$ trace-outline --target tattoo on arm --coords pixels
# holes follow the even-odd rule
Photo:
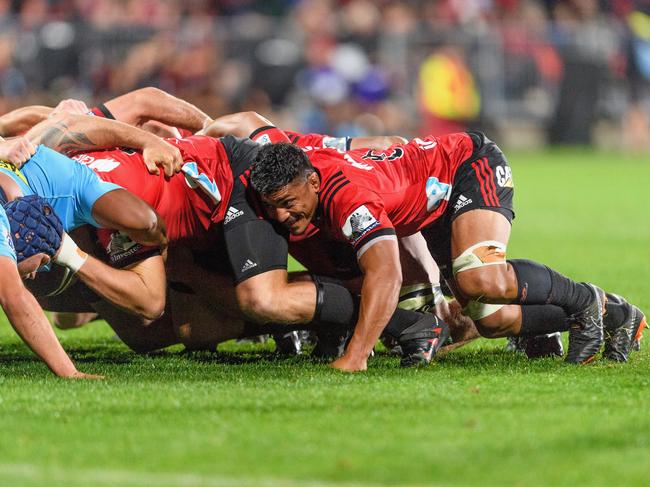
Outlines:
[[[35,142],[45,145],[53,149],[64,153],[97,148],[97,146],[85,133],[79,132],[73,132],[69,130],[67,125],[63,122],[58,122],[53,125],[45,129]]]

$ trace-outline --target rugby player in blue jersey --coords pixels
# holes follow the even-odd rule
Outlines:
[[[167,242],[164,223],[145,202],[118,186],[101,180],[92,170],[41,144],[46,144],[57,149],[68,148],[81,149],[126,146],[142,150],[150,164],[162,163],[166,174],[172,174],[179,166],[180,155],[177,150],[154,135],[113,121],[77,116],[82,127],[89,121],[83,136],[67,128],[65,116],[45,130],[35,127],[25,136],[35,153],[19,169],[13,164],[0,161],[0,187],[7,202],[24,195],[38,194],[48,202],[62,221],[64,230],[68,232],[85,224],[122,231],[135,241],[164,252]],[[165,310],[165,282],[164,263],[160,251],[131,269],[115,269],[77,250],[71,239],[65,235],[62,252],[70,256],[67,267],[93,290],[120,307],[149,320],[157,318]],[[141,279],[144,272],[158,279]],[[15,162],[20,165],[20,153]]]
[[[31,274],[44,262],[49,261],[49,257],[42,253],[34,255],[17,265],[16,254],[10,231],[10,224],[4,209],[0,205],[0,304],[13,328],[34,353],[43,360],[53,373],[60,377],[100,379],[101,376],[86,374],[77,370],[74,364],[60,344],[50,325],[48,320],[40,306],[32,294],[24,286],[21,276],[27,276]]]

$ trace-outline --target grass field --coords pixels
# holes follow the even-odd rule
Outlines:
[[[0,485],[60,486],[217,486],[522,485],[650,485],[650,341],[624,365],[600,362],[584,367],[567,366],[560,360],[547,359],[534,362],[502,351],[504,340],[482,341],[441,358],[424,370],[400,370],[397,359],[382,354],[371,360],[368,373],[344,376],[304,357],[275,360],[268,345],[244,348],[228,344],[217,354],[185,354],[178,348],[153,356],[137,356],[112,339],[112,333],[104,324],[59,334],[81,370],[107,375],[103,382],[71,382],[54,379],[4,323],[0,337]],[[647,197],[650,162],[619,156],[574,150],[510,156],[515,175],[517,216],[508,255],[539,260],[579,280],[593,280],[612,292],[619,292],[648,311],[650,307],[650,207]]]

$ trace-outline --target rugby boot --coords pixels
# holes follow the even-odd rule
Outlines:
[[[604,291],[593,284],[586,283],[590,288],[593,294],[593,298],[587,307],[569,318],[571,324],[569,330],[569,343],[568,352],[565,361],[569,363],[582,364],[587,364],[594,360],[594,359],[599,352],[604,340],[603,320],[606,298]]]
[[[278,333],[272,335],[276,345],[276,349],[275,352],[279,355],[287,356],[298,355],[302,352],[302,344],[301,337],[298,331],[291,331],[283,334]]]
[[[343,355],[346,346],[351,336],[351,330],[344,331],[339,329],[337,330],[320,330],[316,331],[316,344],[311,353],[311,357],[323,360],[333,360]]]
[[[621,300],[625,308],[625,313],[626,317],[623,323],[617,327],[613,326],[605,320],[605,346],[603,356],[608,359],[620,362],[626,362],[629,356],[630,351],[635,349],[635,343],[638,347],[644,329],[647,325],[646,317],[642,311],[636,306],[632,305],[620,296],[614,295],[613,298]]]
[[[556,356],[561,358],[564,354],[564,349],[561,338],[561,333],[557,332],[556,333],[546,334],[528,338],[525,345],[525,352],[529,359],[533,359],[547,357],[551,357]]]
[[[384,346],[388,351],[390,355],[401,356],[402,352],[401,346],[399,344],[398,340],[387,334],[383,334],[380,338],[380,340]]]
[[[525,353],[526,349],[526,346],[528,338],[526,337],[514,336],[510,336],[512,337],[507,337],[507,342],[505,348],[506,351],[512,352]]]
[[[423,366],[429,364],[435,354],[445,342],[449,336],[450,332],[449,326],[434,315],[428,314],[429,319],[424,320],[420,320],[402,332],[398,339],[402,352],[402,358],[400,364],[403,367]]]

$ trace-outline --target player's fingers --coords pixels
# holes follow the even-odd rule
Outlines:
[[[174,165],[174,161],[173,157],[166,157],[162,158],[161,163],[163,165],[165,176],[169,177],[173,176],[175,171]]]
[[[145,158],[144,162],[146,166],[149,173],[152,174],[159,175],[160,172],[158,167],[155,161],[152,161]]]
[[[84,114],[88,112],[89,110],[85,102],[78,100],[76,100],[75,107],[78,113],[80,114]]]
[[[28,154],[33,155],[36,151],[36,147],[30,140],[26,140],[26,150],[30,153]]]
[[[24,144],[22,145],[20,153],[24,161],[28,160],[33,155],[35,151],[32,145],[30,144]]]
[[[179,152],[175,155],[174,160],[174,169],[175,173],[181,172],[180,171],[184,162],[179,150]]]

